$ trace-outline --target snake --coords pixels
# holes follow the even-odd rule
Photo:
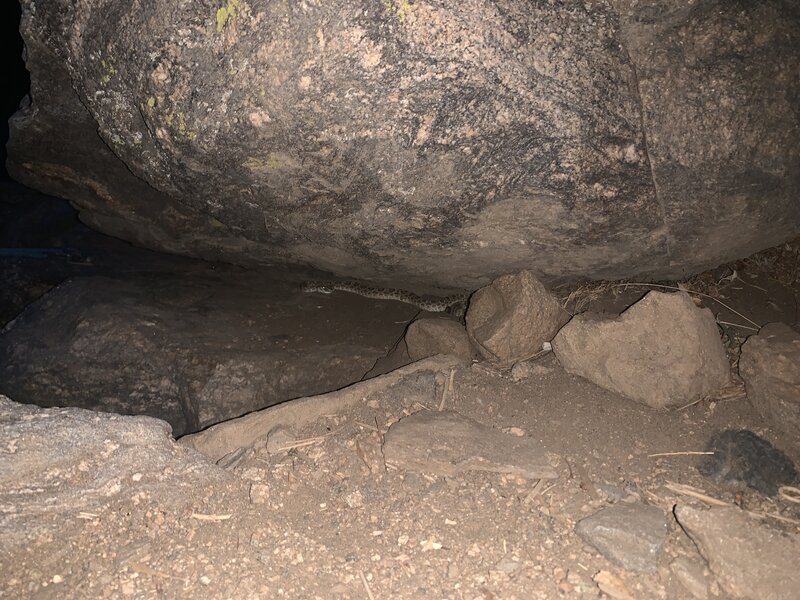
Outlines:
[[[352,280],[332,281],[308,281],[303,284],[303,291],[330,294],[336,291],[348,292],[368,298],[400,301],[430,312],[444,312],[466,304],[470,296],[468,292],[457,293],[442,297],[429,295],[418,295],[402,289],[375,286]]]

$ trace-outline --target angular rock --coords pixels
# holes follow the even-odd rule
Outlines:
[[[511,363],[529,358],[540,350],[544,342],[550,341],[559,329],[569,318],[557,299],[547,291],[530,271],[522,271],[517,274],[503,276],[473,294],[466,315],[466,327],[470,338],[481,354],[489,360],[504,363]]]
[[[476,354],[465,329],[460,323],[450,319],[442,319],[430,318],[417,320],[411,323],[405,335],[405,340],[409,356],[413,360],[418,360],[439,354],[444,354],[458,357],[466,362],[471,361]]]
[[[158,498],[160,507],[174,509],[189,501],[187,491],[228,482],[229,476],[195,452],[179,446],[171,439],[169,424],[149,417],[127,417],[72,408],[43,409],[17,403],[0,394],[0,437],[3,441],[0,450],[0,546],[9,551],[35,538],[44,531],[60,533],[65,525],[83,512],[103,511],[113,498],[136,496]]]
[[[531,268],[552,278],[653,276],[679,277],[790,239],[800,229],[798,112],[794,109],[800,83],[794,71],[800,51],[800,18],[792,1],[766,0],[729,7],[728,0],[708,0],[690,9],[678,2],[556,2],[444,0],[433,3],[349,0],[327,3],[154,0],[140,5],[124,0],[24,0],[22,26],[33,101],[12,120],[8,170],[23,183],[69,199],[81,208],[81,219],[100,230],[153,248],[236,262],[305,262],[342,275],[398,286],[473,289],[510,270]]]
[[[297,439],[295,434],[290,428],[283,426],[277,426],[268,432],[266,437],[265,448],[268,454],[273,455],[285,453]]]
[[[620,502],[583,519],[576,524],[576,533],[586,542],[594,547],[607,558],[616,564],[628,570],[643,572],[653,572],[657,567],[657,562],[666,537],[668,520],[664,512],[657,507],[639,504]]]
[[[557,334],[552,343],[556,357],[565,369],[602,387],[654,408],[680,406],[714,392],[728,382],[730,368],[714,317],[709,310],[696,307],[689,296],[682,292],[670,294],[651,292],[616,319],[602,320],[587,314],[578,315]]]
[[[405,469],[440,475],[450,476],[467,471],[483,471],[514,474],[531,479],[545,479],[556,478],[558,474],[551,462],[558,462],[554,457],[548,457],[538,444],[531,438],[510,436],[489,428],[456,413],[447,411],[437,412],[423,410],[403,419],[391,426],[385,437],[384,454],[386,462]]]
[[[739,372],[745,383],[748,399],[765,420],[773,427],[783,432],[800,445],[798,434],[800,430],[800,335],[785,324],[773,323],[763,327],[758,334],[749,338],[742,347],[739,363]]]
[[[735,598],[747,598],[753,600],[796,600],[800,587],[800,570],[797,565],[800,554],[800,537],[795,533],[781,532],[747,515],[740,509],[733,507],[715,508],[708,510],[702,510],[679,504],[674,511],[679,523],[700,550],[721,587]]]

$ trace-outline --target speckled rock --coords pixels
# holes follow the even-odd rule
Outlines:
[[[342,275],[425,292],[474,289],[505,273],[529,268],[547,280],[684,275],[774,244],[800,232],[800,134],[799,95],[800,11],[795,3],[776,0],[730,6],[725,0],[614,2],[487,0],[289,2],[158,0],[137,5],[120,0],[23,0],[22,30],[32,82],[31,102],[12,119],[8,169],[20,182],[74,201],[86,223],[111,234],[156,249],[242,263],[302,262]]]
[[[577,534],[588,543],[595,547],[607,558],[616,564],[628,570],[643,572],[651,572],[655,570],[665,541],[668,523],[665,513],[658,507],[639,504],[621,502],[605,508],[579,521],[575,528]]]

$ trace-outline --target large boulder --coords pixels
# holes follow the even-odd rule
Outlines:
[[[156,249],[242,263],[305,262],[338,274],[424,291],[446,288],[475,289],[504,273],[529,268],[547,280],[584,277],[681,276],[780,242],[800,232],[800,114],[796,109],[800,95],[800,11],[795,3],[777,0],[737,4],[733,11],[725,0],[700,0],[689,5],[675,0],[531,3],[524,0],[445,0],[429,2],[343,0],[337,3],[159,0],[138,4],[122,0],[22,0],[26,62],[31,74],[31,102],[12,119],[8,169],[22,183],[74,201],[84,221],[108,233]]]

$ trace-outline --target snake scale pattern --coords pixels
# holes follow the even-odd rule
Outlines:
[[[443,297],[418,295],[408,291],[400,289],[374,286],[351,280],[344,281],[309,281],[304,283],[303,288],[304,292],[314,292],[328,294],[338,290],[355,294],[369,298],[400,301],[430,312],[444,312],[451,308],[466,304],[470,294],[466,292]]]

